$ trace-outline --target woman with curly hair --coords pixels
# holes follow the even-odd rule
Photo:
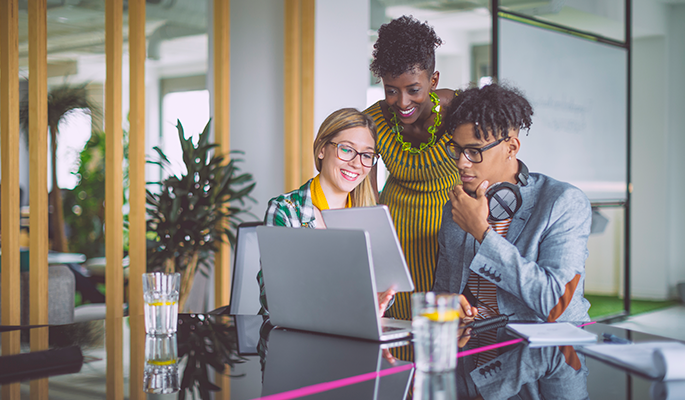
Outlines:
[[[380,194],[379,202],[388,205],[415,285],[415,290],[419,292],[429,291],[432,285],[438,247],[437,235],[439,230],[443,205],[448,201],[448,192],[459,180],[456,164],[446,153],[446,145],[450,139],[443,122],[446,109],[457,93],[449,89],[437,89],[439,74],[435,69],[435,48],[443,43],[432,27],[409,16],[403,16],[383,25],[379,30],[370,70],[382,81],[386,98],[369,107],[365,112],[373,117],[378,128],[377,148],[389,172],[389,177]],[[401,319],[411,319],[410,293],[397,293],[394,306],[385,315]]]

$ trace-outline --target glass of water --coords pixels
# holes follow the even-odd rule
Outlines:
[[[456,380],[456,373],[454,370],[443,372],[425,372],[417,369],[414,379],[414,388],[413,395],[414,400],[440,400],[457,399]]]
[[[178,306],[180,282],[180,273],[167,274],[159,272],[143,274],[144,313],[145,317],[145,329],[147,334],[152,335],[169,335],[175,333],[177,329],[178,313]]]
[[[145,362],[143,383],[145,392],[149,393],[164,394],[174,393],[180,390],[178,363],[177,338],[175,333],[169,336],[160,336],[146,335],[145,348]]]
[[[442,372],[456,369],[457,362],[457,352],[459,316],[459,296],[455,294],[439,294],[431,292],[417,293],[412,295],[412,308],[413,312],[412,327],[416,368],[421,371],[432,372]]]

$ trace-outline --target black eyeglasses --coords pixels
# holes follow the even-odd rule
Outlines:
[[[377,163],[379,156],[378,154],[371,152],[359,152],[350,146],[342,143],[328,142],[337,147],[337,157],[342,161],[348,162],[354,160],[358,155],[360,158],[361,164],[366,167],[373,167]]]
[[[452,141],[448,141],[447,152],[448,156],[455,160],[459,160],[461,154],[463,153],[470,162],[475,163],[479,163],[483,161],[482,154],[483,152],[492,148],[504,141],[508,141],[511,137],[505,137],[507,138],[502,138],[492,143],[487,145],[480,148],[468,147],[464,148],[459,146]]]

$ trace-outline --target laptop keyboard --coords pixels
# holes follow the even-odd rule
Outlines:
[[[382,329],[383,332],[391,332],[395,331],[404,330],[404,328],[397,327],[393,326],[383,326]]]

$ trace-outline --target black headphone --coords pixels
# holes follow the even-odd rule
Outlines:
[[[495,221],[501,221],[513,217],[516,212],[520,209],[522,202],[519,186],[508,182],[500,182],[493,185],[486,191],[485,195],[488,200],[489,210],[489,219]],[[518,183],[522,186],[528,185],[529,171],[526,165],[521,161],[517,159],[519,168],[516,177]]]

